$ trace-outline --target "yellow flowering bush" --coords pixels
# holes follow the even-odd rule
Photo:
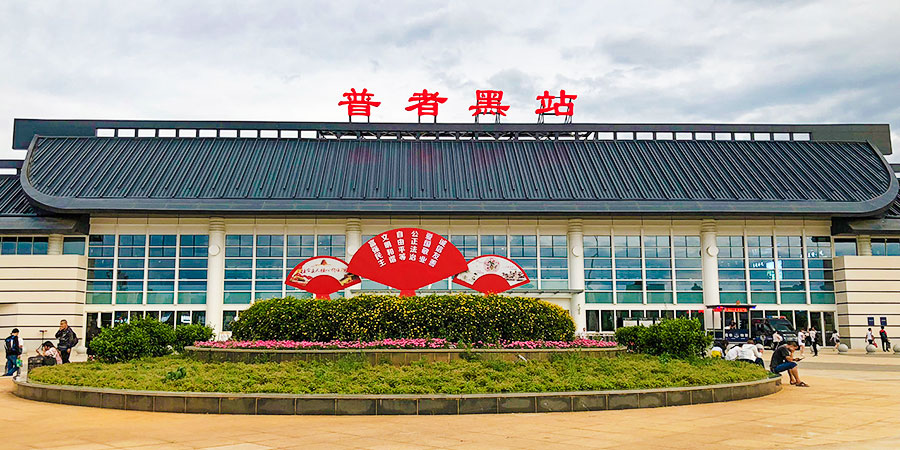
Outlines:
[[[535,298],[472,294],[435,295],[411,297],[402,297],[387,295],[362,294],[351,298],[340,298],[331,300],[303,299],[288,297],[259,301],[241,313],[233,325],[232,338],[238,340],[289,340],[300,341],[363,340],[367,341],[390,338],[437,338],[471,343],[507,340],[572,340],[574,333],[574,325],[567,311],[558,306]]]

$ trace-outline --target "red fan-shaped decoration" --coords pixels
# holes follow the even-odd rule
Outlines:
[[[330,294],[360,283],[359,276],[349,273],[347,263],[339,258],[328,256],[308,258],[296,266],[289,274],[285,281],[287,285],[315,294],[316,298],[325,299],[330,298]]]
[[[348,267],[349,272],[399,290],[403,296],[415,296],[415,290],[467,270],[466,261],[458,249],[445,238],[435,233],[417,228],[400,228],[381,233],[366,242],[353,256]]]
[[[512,260],[498,255],[486,255],[477,257],[467,262],[468,270],[454,277],[453,282],[486,294],[493,293],[499,293],[529,283],[530,279],[522,268]]]

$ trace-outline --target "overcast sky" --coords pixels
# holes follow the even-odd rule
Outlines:
[[[12,118],[194,119],[219,120],[345,121],[347,111],[336,104],[350,87],[370,89],[383,104],[373,112],[373,121],[415,122],[415,113],[404,111],[409,95],[424,88],[450,98],[440,109],[440,122],[470,122],[475,89],[503,89],[510,108],[507,122],[534,122],[535,96],[544,89],[576,93],[575,122],[891,123],[894,147],[900,150],[900,1],[614,1],[536,2],[326,1],[320,2],[228,1],[176,2],[7,1],[0,3],[0,156],[10,156]]]

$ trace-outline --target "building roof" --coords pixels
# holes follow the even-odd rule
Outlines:
[[[76,213],[111,212],[298,213],[303,212],[368,213],[491,213],[744,214],[763,213],[853,216],[881,214],[898,195],[897,180],[879,150],[867,142],[667,140],[374,140],[365,139],[36,137],[29,148],[21,180],[28,197],[52,211]]]
[[[52,217],[49,213],[33,207],[22,188],[19,175],[0,175],[0,233],[14,234],[25,233],[35,233],[86,234],[88,221],[85,217],[77,216]]]

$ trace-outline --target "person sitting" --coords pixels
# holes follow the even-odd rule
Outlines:
[[[45,341],[37,350],[37,354],[45,358],[45,365],[53,365],[51,364],[47,364],[47,359],[52,359],[56,362],[53,364],[62,364],[62,358],[59,352],[50,341]]]
[[[726,352],[725,356],[725,360],[730,361],[734,361],[738,359],[740,354],[741,348],[739,345],[734,345]]]
[[[789,375],[791,385],[802,387],[808,387],[808,385],[800,380],[797,362],[803,359],[792,356],[799,347],[798,343],[794,341],[790,341],[776,348],[770,362],[770,371],[777,374],[787,371]]]
[[[710,351],[710,357],[718,358],[722,358],[724,355],[724,349],[725,345],[720,341],[715,341],[714,345]]]
[[[740,346],[735,346],[740,349],[738,351],[736,360],[747,362],[759,365],[764,368],[764,363],[760,352],[754,339],[749,339],[746,343]]]

